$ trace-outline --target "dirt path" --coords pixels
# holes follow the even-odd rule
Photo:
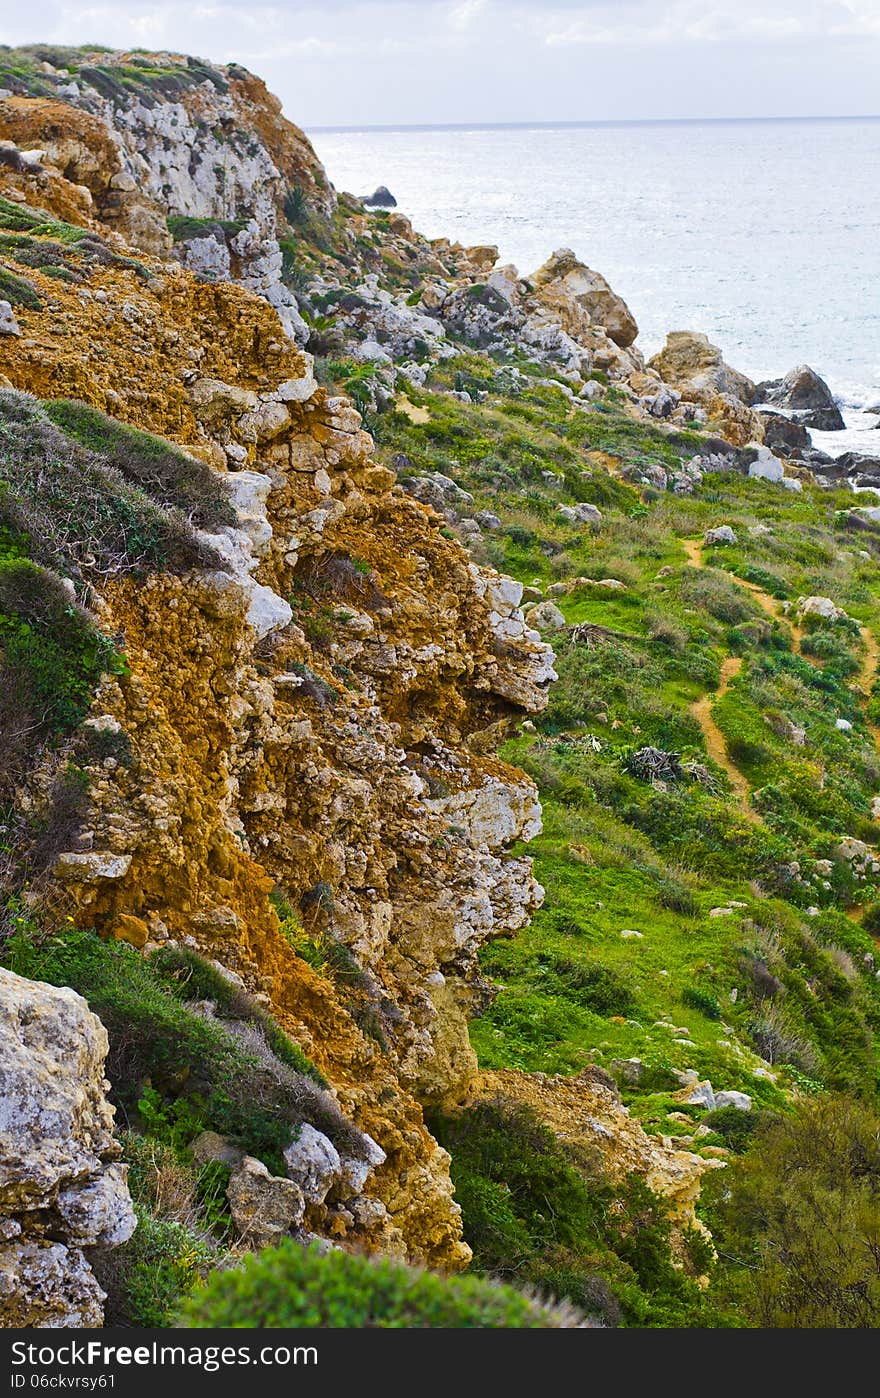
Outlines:
[[[396,398],[395,407],[415,424],[422,425],[430,421],[430,414],[426,408],[413,404],[404,393]]]
[[[731,760],[727,752],[725,740],[713,717],[713,706],[716,700],[723,698],[730,686],[731,681],[742,671],[743,657],[729,656],[721,664],[719,688],[713,693],[708,693],[691,705],[690,711],[701,726],[709,755],[727,774],[743,814],[751,823],[761,823],[759,815],[750,804],[750,789],[747,780]]]
[[[725,740],[713,717],[713,704],[726,694],[733,679],[740,674],[743,666],[743,657],[729,656],[722,662],[718,690],[707,693],[691,705],[690,711],[701,726],[709,755],[727,774],[743,815],[752,823],[761,823],[760,817],[750,803],[750,788],[746,779],[729,757]],[[705,568],[701,539],[681,539],[689,565],[699,569]],[[777,615],[774,599],[753,585],[742,584],[755,594],[762,607],[775,619]]]
[[[732,680],[742,671],[742,657],[727,657],[722,664],[719,688],[714,694],[708,693],[691,705],[691,712],[700,724],[710,756],[726,771],[744,814],[752,821],[761,821],[749,803],[750,788],[746,780],[729,758],[724,739],[714,720],[712,712],[714,701],[726,693]],[[783,621],[790,630],[794,652],[800,653],[805,632],[791,617],[783,614],[778,601],[754,583],[729,575],[740,585],[749,591],[765,612],[775,620]],[[866,705],[880,666],[880,645],[871,630],[862,625],[859,632],[866,652],[857,682],[864,693]],[[681,539],[689,566],[701,569],[705,567],[701,539]],[[866,717],[865,722],[876,746],[880,752],[880,725],[875,724]],[[851,910],[851,915],[860,910]]]
[[[869,628],[862,626],[860,630],[863,643],[865,647],[865,656],[859,676],[858,682],[865,695],[865,704],[870,699],[872,687],[876,678],[880,664],[880,647],[873,633]],[[880,727],[869,719],[866,713],[865,722],[879,751],[880,749]]]

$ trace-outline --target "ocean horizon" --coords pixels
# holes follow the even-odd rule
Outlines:
[[[342,134],[362,132],[501,130],[543,130],[638,126],[739,125],[774,123],[806,123],[880,121],[879,114],[819,116],[809,114],[742,117],[727,116],[717,117],[598,119],[531,121],[500,121],[496,122],[474,121],[443,123],[406,123],[306,125],[302,129],[310,136],[317,134]]]

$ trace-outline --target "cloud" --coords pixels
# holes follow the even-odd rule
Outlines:
[[[0,0],[0,41],[155,48],[193,53],[219,62],[238,61],[264,77],[295,121],[312,125],[405,124],[464,121],[557,120],[667,116],[797,114],[807,110],[844,113],[877,110],[877,41],[880,37],[880,0],[190,0],[18,0]]]
[[[669,0],[665,3],[639,4],[624,11],[617,5],[606,4],[591,7],[605,13],[569,18],[565,8],[555,3],[531,17],[547,47],[627,45],[637,47],[684,43],[688,44],[765,43],[880,36],[880,15],[876,0],[764,0]],[[527,11],[536,7],[525,5]]]

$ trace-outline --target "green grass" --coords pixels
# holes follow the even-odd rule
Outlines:
[[[323,1081],[305,1056],[246,994],[232,990],[210,965],[191,952],[160,950],[147,959],[123,943],[104,942],[93,933],[72,930],[50,938],[42,937],[24,916],[17,917],[16,930],[2,951],[3,962],[18,974],[78,990],[105,1024],[111,1045],[106,1068],[122,1118],[169,1145],[182,1149],[203,1129],[215,1130],[239,1142],[248,1153],[264,1160],[274,1174],[284,1174],[282,1153],[302,1122],[309,1121],[335,1141],[343,1153],[359,1153],[359,1137],[320,1085]],[[209,1019],[190,1006],[205,998],[215,1005],[216,1017]]]

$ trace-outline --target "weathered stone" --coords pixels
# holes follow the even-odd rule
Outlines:
[[[330,1189],[342,1176],[342,1163],[339,1153],[328,1137],[305,1122],[299,1129],[297,1138],[284,1150],[284,1159],[289,1178],[298,1185],[307,1203],[322,1203]]]
[[[566,626],[565,617],[558,607],[550,600],[546,600],[530,608],[526,614],[526,621],[528,625],[538,630],[560,630]]]
[[[738,541],[735,531],[728,525],[722,525],[709,529],[704,536],[704,542],[707,546],[718,545],[735,545]]]
[[[5,300],[0,300],[0,336],[21,336],[21,331],[13,311],[11,304]]]
[[[235,1168],[240,1164],[244,1155],[243,1149],[214,1131],[207,1130],[200,1133],[190,1144],[189,1148],[195,1161],[200,1164],[217,1161]]]
[[[715,1093],[715,1105],[716,1109],[731,1107],[747,1112],[752,1109],[752,1099],[750,1095],[739,1091],[726,1090]]]
[[[625,302],[614,293],[603,277],[583,264],[570,249],[563,248],[555,252],[531,278],[538,301],[557,315],[562,328],[576,340],[598,326],[604,328],[613,343],[622,348],[632,345],[638,333],[637,324]]]
[[[371,195],[362,197],[362,203],[369,207],[388,208],[395,208],[397,205],[397,201],[387,188],[381,184]]]
[[[116,940],[124,941],[138,948],[142,948],[149,939],[149,927],[141,918],[131,914],[120,914],[113,924],[111,930],[112,937]]]
[[[801,617],[815,617],[825,620],[838,620],[846,617],[845,611],[837,606],[832,599],[824,596],[816,595],[798,599],[797,611]]]
[[[728,395],[746,404],[751,402],[755,386],[746,376],[739,373],[724,362],[721,350],[710,342],[705,334],[686,330],[668,332],[664,349],[649,359],[649,365],[659,373],[663,381],[679,390],[684,397],[704,404],[708,407],[718,395]]]
[[[254,1247],[268,1246],[279,1241],[281,1237],[295,1230],[302,1222],[305,1210],[305,1197],[299,1184],[290,1179],[272,1176],[264,1163],[246,1155],[230,1178],[227,1194],[234,1225],[243,1241]]]
[[[45,1240],[28,1240],[0,1245],[0,1327],[21,1329],[42,1328],[100,1328],[103,1322],[103,1304],[105,1296],[82,1252],[59,1243]]]
[[[756,448],[756,459],[749,464],[748,473],[750,478],[759,479],[774,483],[781,483],[784,476],[784,471],[782,463],[769,449],[761,445]]]
[[[27,981],[0,967],[0,1220],[4,1224],[0,1246],[0,1324],[23,1326],[100,1325],[103,1294],[79,1248],[98,1244],[113,1246],[130,1238],[136,1223],[122,1167],[112,1162],[119,1152],[113,1137],[113,1111],[106,1099],[103,1067],[108,1045],[105,1029],[74,991]]]

